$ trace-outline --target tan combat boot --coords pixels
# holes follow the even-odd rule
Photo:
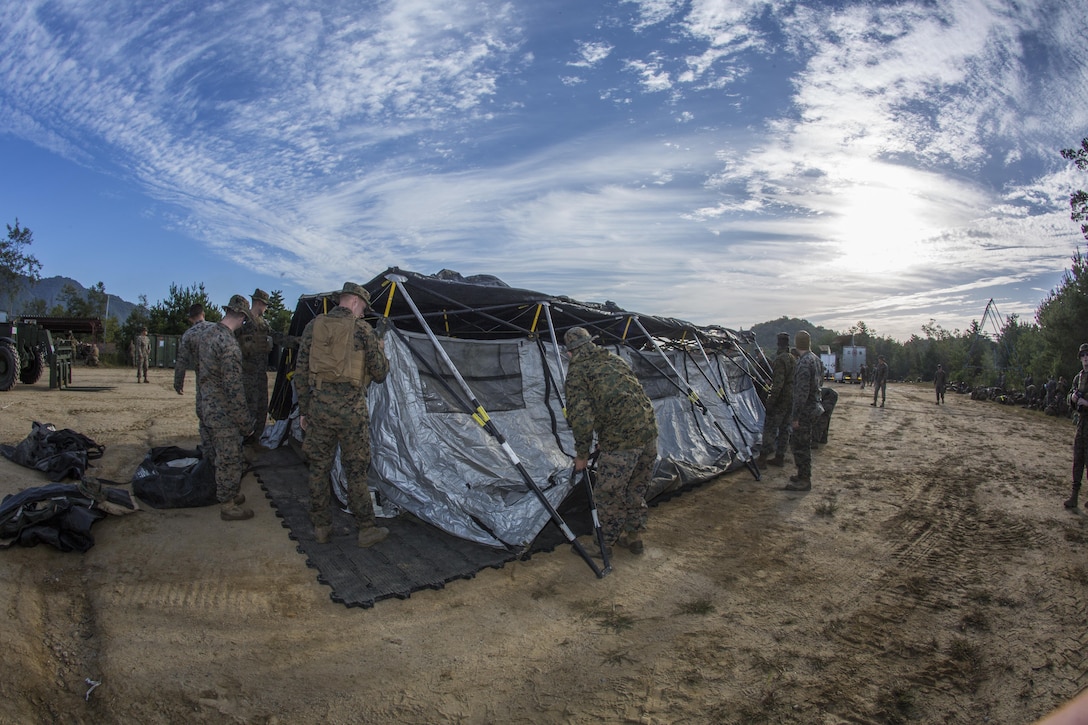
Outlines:
[[[241,507],[231,500],[221,505],[220,518],[225,521],[239,521],[253,518],[254,512],[250,509]]]
[[[358,536],[358,546],[362,548],[367,548],[384,540],[388,535],[389,531],[386,527],[369,526],[360,529]]]

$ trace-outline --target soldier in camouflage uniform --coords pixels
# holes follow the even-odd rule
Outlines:
[[[877,364],[872,373],[873,401],[870,406],[877,407],[877,399],[880,398],[879,407],[883,408],[885,404],[888,372],[888,367],[884,355],[879,355]]]
[[[789,333],[782,332],[777,335],[777,353],[773,363],[773,373],[771,389],[768,394],[765,412],[765,421],[762,437],[761,452],[757,463],[760,467],[768,464],[779,467],[784,466],[784,455],[790,439],[794,375],[796,360],[790,352]],[[775,458],[769,459],[770,453],[775,452]]]
[[[811,487],[811,451],[814,423],[824,413],[819,401],[822,376],[822,365],[819,359],[811,350],[811,342],[809,332],[802,330],[797,333],[795,343],[800,355],[794,374],[793,391],[793,404],[791,413],[792,447],[794,461],[797,467],[797,473],[791,476],[784,490],[797,491],[808,491]]]
[[[208,444],[203,451],[204,457],[213,463],[215,471],[217,498],[221,505],[220,515],[223,520],[234,521],[252,518],[254,514],[251,509],[241,507],[240,486],[244,463],[242,452],[242,439],[253,428],[253,420],[246,406],[241,376],[241,353],[234,334],[249,315],[249,304],[242,295],[234,295],[226,306],[223,320],[202,334],[199,340],[196,367],[198,373],[199,418],[208,438]]]
[[[1072,494],[1064,503],[1066,509],[1076,509],[1084,472],[1088,458],[1088,343],[1084,343],[1079,346],[1078,355],[1083,368],[1074,378],[1068,398],[1069,403],[1077,414],[1077,423],[1073,447]]]
[[[187,370],[191,365],[194,369],[195,385],[195,407],[198,420],[202,447],[206,450],[212,445],[209,430],[201,419],[201,398],[199,360],[199,349],[200,339],[210,330],[215,328],[216,324],[205,320],[203,305],[196,303],[189,308],[188,318],[191,326],[182,336],[179,341],[174,373],[174,389],[180,395],[184,394],[184,382]]]
[[[251,297],[252,303],[249,317],[246,322],[236,333],[243,359],[243,381],[248,409],[256,422],[254,431],[247,437],[246,442],[258,442],[263,434],[268,414],[268,357],[272,347],[272,332],[269,324],[263,316],[270,300],[269,294],[258,288]]]
[[[142,376],[142,382],[146,383],[150,382],[147,377],[149,361],[151,352],[151,344],[148,334],[148,329],[143,327],[141,333],[135,340],[137,383],[141,382],[141,374]]]
[[[597,462],[595,494],[598,513],[606,546],[610,547],[624,537],[629,550],[637,554],[643,551],[642,533],[646,523],[646,494],[650,485],[657,456],[657,425],[652,405],[641,384],[626,362],[611,352],[594,344],[587,330],[577,326],[567,331],[564,339],[566,348],[571,357],[565,385],[567,415],[575,440],[575,472],[586,469],[595,430],[600,454]]]
[[[293,379],[298,399],[301,426],[305,434],[303,446],[309,461],[310,515],[317,543],[326,543],[331,532],[330,499],[330,472],[338,444],[342,466],[347,479],[349,504],[358,526],[358,546],[368,547],[385,539],[389,529],[377,526],[367,481],[371,455],[367,388],[370,382],[384,382],[389,370],[389,362],[384,351],[384,345],[373,329],[362,317],[370,300],[368,291],[357,283],[346,282],[341,291],[338,306],[308,323],[302,335]]]

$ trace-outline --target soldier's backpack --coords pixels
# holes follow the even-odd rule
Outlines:
[[[365,356],[364,351],[355,349],[355,329],[356,321],[354,317],[332,317],[328,315],[319,315],[313,323],[313,339],[310,351],[309,366],[311,384],[318,388],[324,383],[338,383],[349,382],[357,386],[365,386],[366,382]]]

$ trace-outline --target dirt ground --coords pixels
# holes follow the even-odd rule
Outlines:
[[[744,468],[652,510],[645,554],[616,553],[614,572],[600,581],[568,547],[366,610],[337,605],[298,552],[251,474],[241,485],[257,516],[248,522],[222,523],[215,508],[136,512],[95,523],[96,545],[83,555],[43,547],[0,550],[0,603],[8,615],[1,634],[1,723],[440,723],[1031,723],[1088,685],[1088,651],[1085,647],[1088,515],[1062,509],[1071,463],[1071,422],[953,394],[938,408],[931,387],[891,384],[885,409],[870,408],[868,392],[842,385],[828,443],[814,454],[814,490],[804,495],[780,490],[793,469],[768,469],[759,482]],[[16,444],[38,420],[78,431],[107,446],[92,474],[126,482],[151,446],[197,444],[192,394],[175,395],[170,370],[152,370],[150,385],[136,385],[132,370],[77,368],[73,385],[108,389],[51,391],[44,382],[0,394],[0,443]],[[45,475],[0,458],[0,495],[47,483]]]

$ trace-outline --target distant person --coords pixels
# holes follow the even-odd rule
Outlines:
[[[886,389],[888,373],[888,367],[884,355],[878,355],[878,362],[873,372],[873,398],[872,407],[877,407],[878,396],[880,401],[879,407],[884,408],[886,397]]]
[[[142,374],[142,382],[147,383],[149,382],[147,375],[149,362],[151,353],[151,343],[148,334],[148,329],[146,326],[141,328],[141,334],[135,338],[136,368],[137,382],[140,383]]]
[[[1088,394],[1088,343],[1082,343],[1079,347],[1078,354],[1082,369],[1074,378],[1071,391],[1068,396],[1069,404],[1078,415],[1073,447],[1072,494],[1064,503],[1066,509],[1076,509],[1088,454]]]
[[[99,349],[97,343],[91,342],[88,349],[88,353],[87,366],[96,367],[99,365]]]
[[[206,320],[203,304],[195,303],[188,309],[189,328],[182,336],[179,341],[174,371],[174,390],[181,396],[184,392],[184,384],[187,370],[191,365],[194,369],[195,407],[199,423],[199,431],[203,449],[208,449],[211,444],[210,431],[201,419],[201,394],[199,360],[199,346],[201,338],[208,332],[215,327],[215,323]]]
[[[595,344],[586,328],[574,327],[565,332],[564,342],[570,361],[565,387],[567,415],[574,436],[575,448],[574,471],[583,471],[587,467],[595,432],[599,455],[596,466],[595,496],[605,547],[604,553],[622,541],[632,553],[641,554],[644,549],[642,534],[645,528],[647,508],[645,497],[650,485],[657,456],[658,429],[653,406],[636,375],[622,358]]]
[[[864,391],[867,381],[868,369],[864,362],[859,367],[859,377],[861,385],[860,389]]]
[[[934,380],[934,384],[936,396],[936,404],[941,405],[945,400],[945,392],[948,382],[948,373],[943,368],[942,364],[938,364],[935,373]]]
[[[241,353],[234,334],[245,321],[249,313],[249,305],[244,296],[234,294],[226,306],[223,319],[200,336],[198,347],[197,372],[198,395],[201,407],[198,416],[209,437],[208,445],[203,451],[203,457],[212,463],[215,473],[217,499],[221,505],[220,518],[226,521],[238,521],[253,518],[253,510],[241,506],[245,499],[240,492],[244,461],[242,450],[242,438],[252,430],[253,421],[246,405],[241,376]]]
[[[246,439],[247,443],[259,442],[263,434],[268,415],[268,360],[272,347],[272,334],[270,326],[263,316],[270,300],[268,293],[258,288],[251,296],[251,310],[249,318],[236,334],[242,352],[243,364],[243,380],[248,408],[256,422],[254,430]]]
[[[790,352],[789,334],[781,331],[777,336],[777,352],[773,362],[771,387],[767,397],[760,455],[757,461],[758,466],[772,465],[778,467],[784,466],[784,455],[790,440],[793,386],[796,361]],[[769,458],[773,451],[775,458]]]
[[[811,489],[811,446],[815,421],[824,413],[819,401],[821,382],[821,361],[811,350],[810,334],[803,329],[795,335],[795,345],[800,355],[795,368],[791,417],[792,436],[791,441],[794,462],[797,467],[797,473],[791,476],[784,490],[793,491],[807,491]]]
[[[383,382],[389,373],[389,362],[384,351],[384,344],[363,317],[370,300],[369,292],[360,284],[345,282],[340,293],[338,306],[310,321],[302,334],[294,378],[300,414],[299,422],[304,434],[303,448],[309,460],[309,511],[316,543],[326,543],[331,533],[330,496],[330,473],[338,445],[348,488],[349,505],[358,527],[357,545],[365,548],[381,542],[388,536],[389,529],[377,526],[367,480],[371,458],[369,413],[367,403],[367,389],[371,382]]]

